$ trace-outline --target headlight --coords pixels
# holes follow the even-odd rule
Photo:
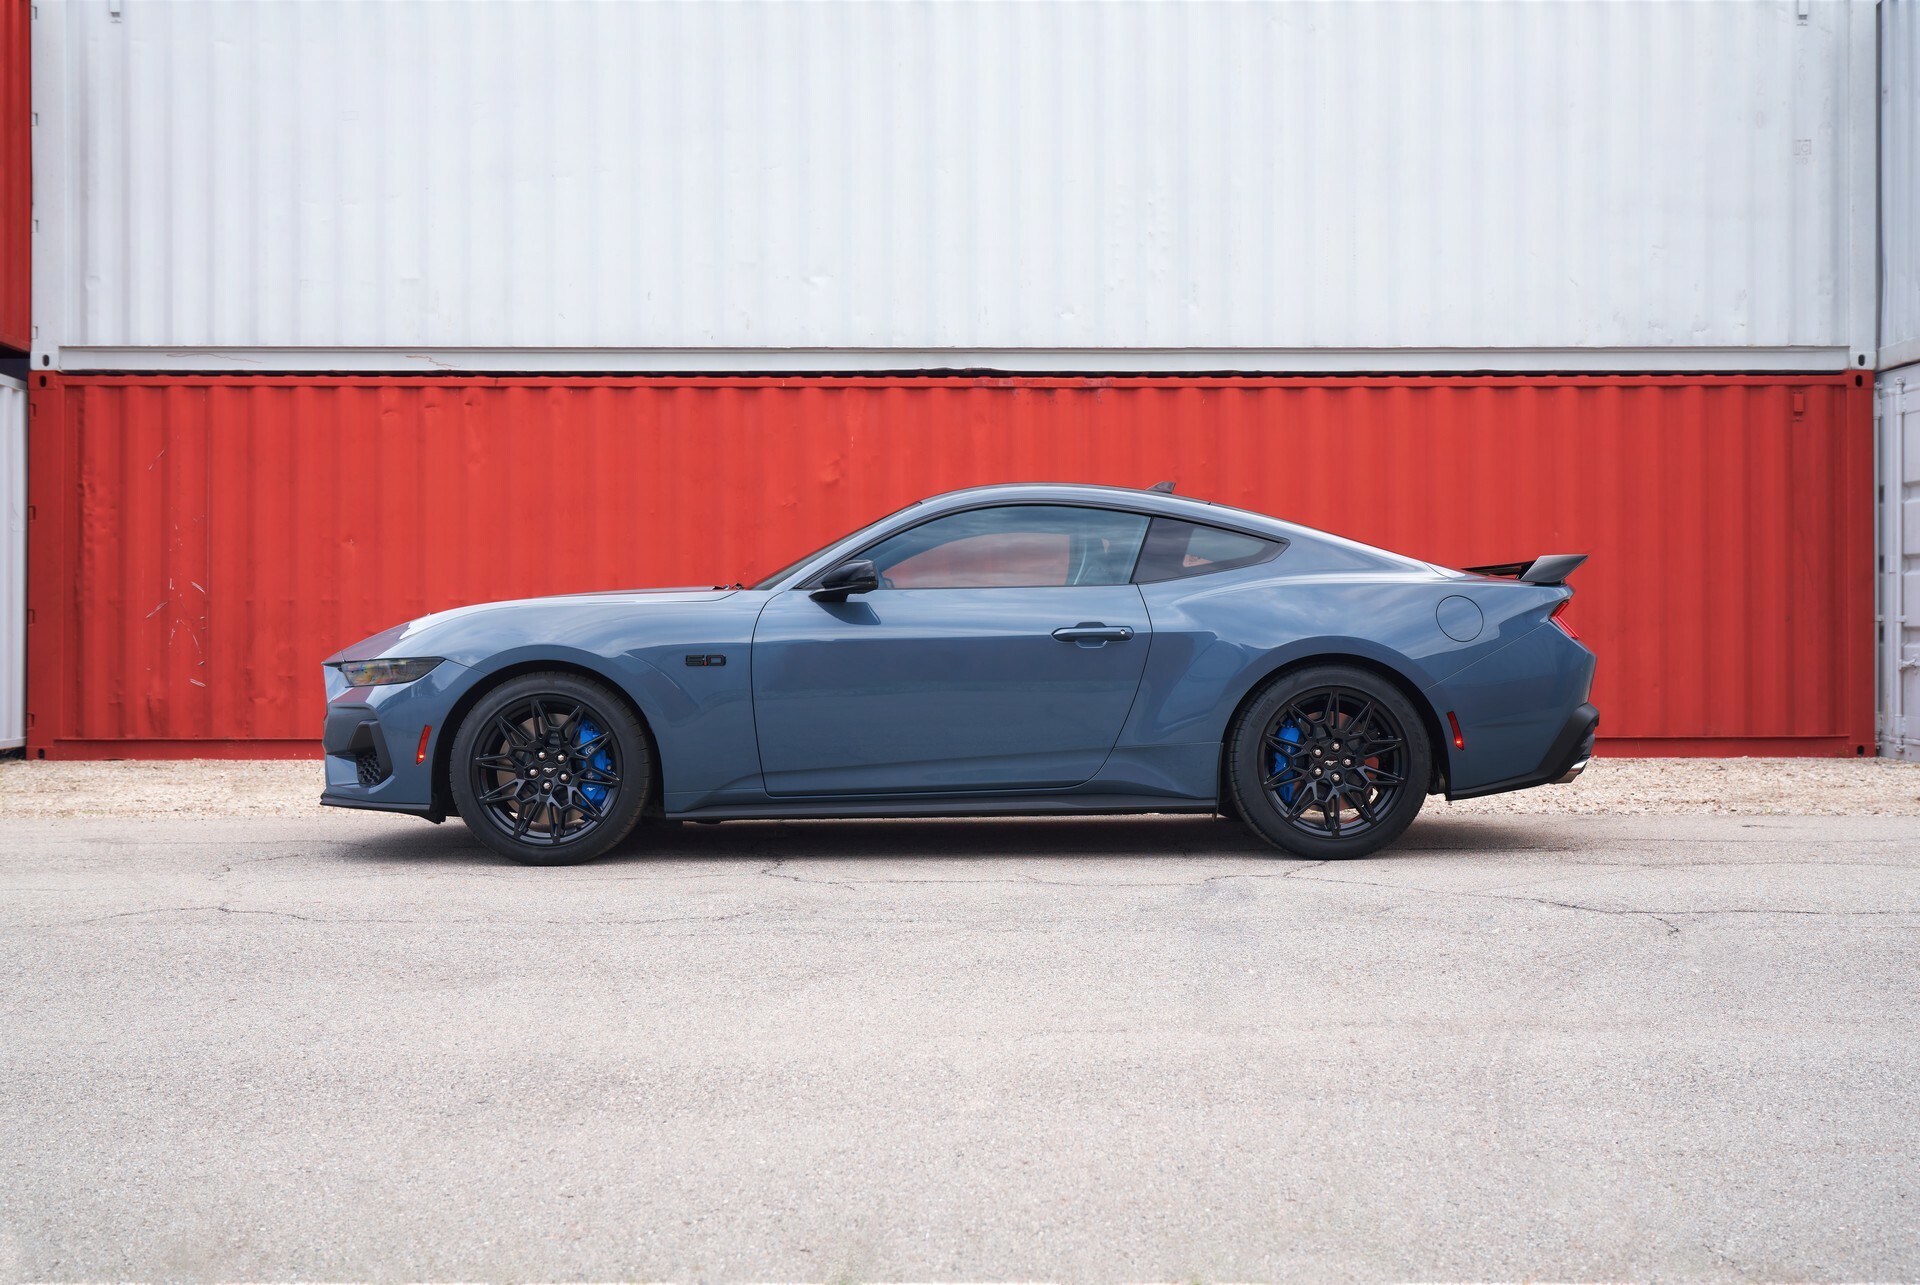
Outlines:
[[[413,659],[384,659],[342,662],[336,667],[351,687],[403,684],[415,681],[423,677],[441,663],[441,658],[417,658]]]

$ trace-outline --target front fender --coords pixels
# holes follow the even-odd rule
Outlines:
[[[760,788],[761,776],[751,708],[751,634],[765,594],[736,594],[664,603],[616,597],[533,601],[493,610],[427,618],[388,644],[390,648],[444,656],[467,666],[454,715],[456,720],[490,687],[508,676],[550,665],[582,671],[610,683],[632,700],[655,739],[664,792],[702,794],[729,788]]]
[[[610,655],[543,643],[504,650],[466,674],[456,713],[462,716],[488,689],[512,675],[550,667],[577,669],[607,682],[632,700],[654,738],[664,793],[705,793],[732,788],[760,788],[761,773],[752,717],[750,669],[745,646],[739,648],[741,662],[718,666],[685,667],[683,658],[680,673],[661,665],[660,648],[630,650]]]

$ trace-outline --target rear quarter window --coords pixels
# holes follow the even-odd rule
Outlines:
[[[1252,565],[1273,559],[1285,546],[1285,542],[1175,519],[1156,517],[1151,523],[1133,576],[1134,583],[1152,583],[1213,573]]]

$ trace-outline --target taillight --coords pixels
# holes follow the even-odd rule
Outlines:
[[[1556,625],[1570,638],[1579,641],[1580,635],[1563,616],[1571,599],[1561,601],[1554,609],[1548,618]]]

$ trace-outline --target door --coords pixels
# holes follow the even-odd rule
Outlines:
[[[882,587],[838,602],[820,601],[803,588],[777,594],[759,618],[753,645],[755,721],[766,788],[776,796],[1061,789],[1096,775],[1119,737],[1140,682],[1152,632],[1141,596],[1129,580],[1149,519],[1121,511],[1057,505],[1012,505],[950,513],[889,537],[858,556],[873,560]]]
[[[1876,396],[1881,507],[1879,563],[1880,613],[1880,753],[1891,758],[1920,759],[1920,365],[1884,372],[1877,377]]]

